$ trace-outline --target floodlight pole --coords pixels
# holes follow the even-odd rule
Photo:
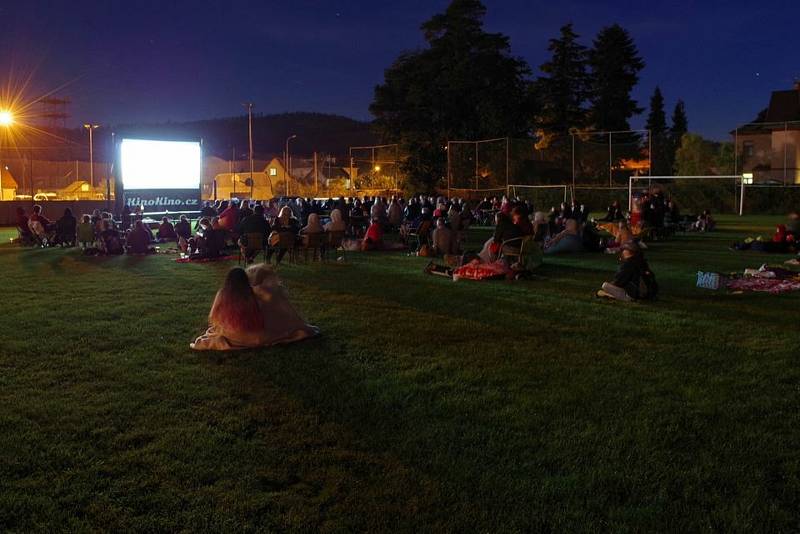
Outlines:
[[[253,185],[254,161],[253,156],[253,141],[252,118],[252,110],[254,106],[253,102],[250,102],[243,104],[248,109],[248,127],[249,149],[250,180],[251,186],[251,197],[252,199]]]
[[[88,130],[89,134],[89,147],[90,179],[90,183],[92,190],[94,187],[94,179],[93,156],[93,130],[99,128],[99,125],[89,123],[91,124],[83,124],[84,128]]]
[[[284,163],[284,176],[285,180],[286,196],[289,197],[289,187],[290,167],[290,159],[289,144],[291,140],[297,138],[297,134],[293,134],[286,139],[285,148],[285,154],[286,160]]]
[[[613,167],[612,160],[612,132],[609,132],[609,139],[608,143],[609,149],[609,187],[613,187],[612,178],[612,165]]]
[[[447,157],[447,171],[446,169],[447,177],[447,185],[448,199],[452,198],[451,191],[451,162],[450,147],[451,143],[448,139],[446,147]]]
[[[575,157],[575,136],[574,132],[570,132],[571,139],[571,143],[572,147],[571,151],[572,167],[572,180],[573,196],[575,191],[576,181]]]

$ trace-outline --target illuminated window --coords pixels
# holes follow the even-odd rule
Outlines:
[[[277,169],[275,168],[270,168],[269,171],[269,175],[272,176],[277,176]]]

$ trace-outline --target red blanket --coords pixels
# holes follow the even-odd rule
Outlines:
[[[777,294],[800,290],[800,282],[796,279],[784,279],[760,278],[752,277],[750,278],[743,278],[730,280],[727,284],[728,289],[734,291],[748,291],[767,292],[773,294]]]
[[[455,269],[453,276],[453,280],[465,279],[474,280],[482,280],[496,278],[501,278],[506,276],[511,272],[503,261],[499,261],[488,263],[482,263],[478,260],[474,260],[467,264]]]

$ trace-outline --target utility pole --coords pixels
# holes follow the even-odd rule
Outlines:
[[[250,178],[251,188],[251,197],[252,195],[252,188],[254,168],[253,151],[253,141],[252,118],[252,110],[254,106],[253,102],[250,102],[243,104],[248,109],[248,127],[249,149]]]
[[[288,197],[290,192],[289,185],[289,180],[291,176],[291,171],[289,145],[290,141],[298,137],[296,134],[293,134],[286,139],[285,148],[284,174],[285,179],[286,195]]]
[[[94,179],[93,156],[93,131],[98,128],[99,128],[99,124],[93,124],[89,123],[82,126],[89,131],[89,147],[90,179],[90,183],[92,190],[94,187]]]

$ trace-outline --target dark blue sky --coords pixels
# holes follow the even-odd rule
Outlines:
[[[69,83],[59,94],[72,98],[73,124],[89,120],[102,123],[196,119],[241,114],[240,102],[253,99],[259,112],[308,111],[334,112],[366,120],[374,86],[381,81],[383,71],[400,52],[422,45],[419,24],[448,5],[446,0],[364,1],[313,0],[230,2],[120,0],[59,2],[6,0],[0,3],[0,82],[12,66],[17,80],[33,72],[31,94]],[[788,88],[800,74],[800,2],[792,1],[589,1],[485,0],[488,10],[486,28],[510,35],[514,54],[525,58],[535,70],[546,58],[547,40],[571,20],[587,44],[602,26],[618,22],[631,31],[647,64],[635,95],[644,106],[656,84],[661,86],[670,110],[679,96],[686,101],[692,131],[720,139],[737,123],[749,121],[767,103],[770,90]]]

